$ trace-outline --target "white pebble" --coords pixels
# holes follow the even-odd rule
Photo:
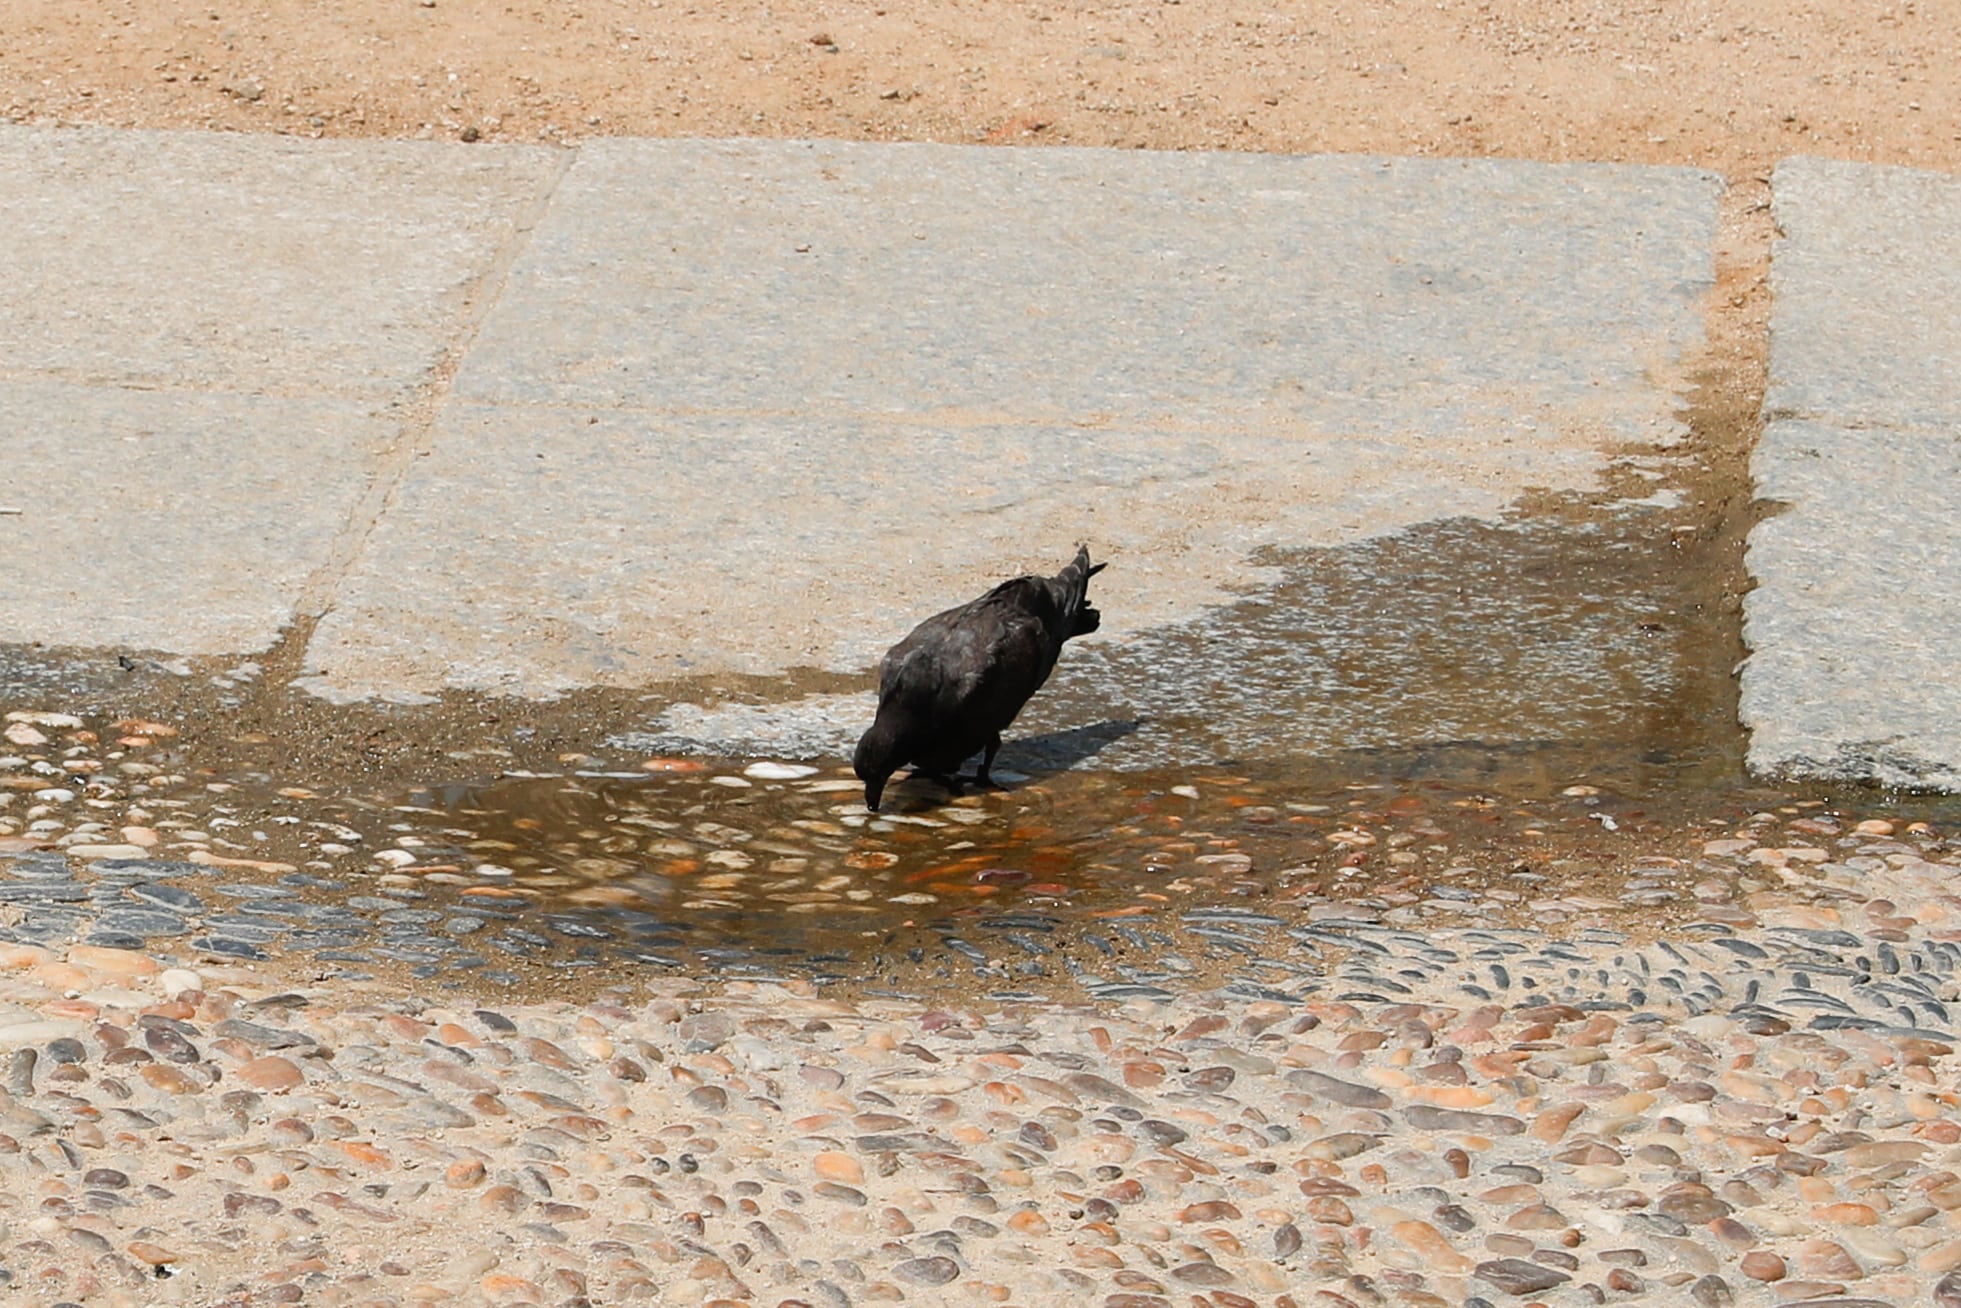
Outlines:
[[[739,776],[725,775],[718,775],[708,779],[710,783],[729,788],[753,788],[753,783]]]
[[[757,761],[744,769],[744,776],[769,780],[792,780],[814,775],[819,769],[813,766],[797,764],[790,764],[772,761]]]
[[[1196,787],[1189,785],[1179,785],[1171,788],[1171,793],[1180,796],[1195,800],[1201,797]]]
[[[159,980],[166,996],[172,999],[188,991],[202,991],[203,983],[199,974],[192,970],[181,968],[168,968],[161,973]]]
[[[147,850],[132,844],[113,843],[99,844],[76,843],[65,847],[64,852],[77,858],[94,859],[140,859],[146,856]]]
[[[52,712],[21,710],[6,713],[6,720],[11,723],[22,723],[58,729],[80,729],[84,724],[81,718],[68,714]]]

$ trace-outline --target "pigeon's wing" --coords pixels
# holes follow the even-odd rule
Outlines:
[[[905,726],[905,735],[917,741],[913,761],[938,770],[949,770],[985,746],[1009,724],[1046,677],[1054,662],[1049,631],[1016,583],[1006,583],[978,599],[929,618],[890,651],[881,665],[880,713]]]
[[[1056,646],[1040,609],[1041,592],[1035,582],[1018,580],[997,588],[962,612],[941,648],[945,680],[958,705],[948,704],[968,731],[987,738],[1008,725],[1047,677],[1055,662]]]

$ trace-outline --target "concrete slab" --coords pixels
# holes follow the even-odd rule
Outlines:
[[[1953,426],[1961,421],[1961,278],[1961,180],[1945,173],[1796,157],[1779,163],[1773,178],[1773,214],[1780,232],[1772,263],[1774,302],[1767,416],[1812,418],[1855,426]]]
[[[0,377],[42,374],[77,381],[163,388],[388,393],[412,383],[433,366],[463,320],[469,289],[564,164],[563,152],[540,148],[404,142],[306,141],[274,136],[0,127]]]
[[[141,391],[50,381],[0,381],[0,444],[8,473],[0,501],[16,511],[0,518],[0,641],[161,650],[179,654],[220,654],[264,649],[292,617],[294,598],[325,559],[369,482],[373,461],[395,435],[395,423],[364,399],[333,396],[291,397]]]
[[[755,141],[600,141],[584,146],[458,379],[458,395],[475,400],[710,412],[845,413],[992,420],[1304,424],[1307,433],[1404,432],[1419,424],[1444,439],[1465,423],[1533,428],[1555,411],[1625,439],[1655,439],[1674,429],[1668,371],[1701,327],[1695,291],[1708,280],[1715,177],[1687,170],[1482,161]]]
[[[1759,497],[1783,507],[1751,532],[1746,562],[1757,586],[1746,599],[1744,636],[1752,651],[1742,674],[1740,715],[1752,733],[1748,763],[1763,774],[1961,790],[1961,679],[1953,655],[1954,632],[1961,629],[1961,497],[1961,312],[1961,179],[1911,170],[1802,159],[1781,163],[1774,177],[1774,215],[1783,234],[1774,251],[1770,423],[1751,463]]]
[[[464,362],[429,458],[417,461],[314,637],[307,687],[336,697],[467,687],[526,694],[692,673],[862,670],[917,618],[1019,568],[1051,567],[1081,539],[1119,562],[1100,582],[1110,638],[1192,618],[1278,576],[1261,549],[1336,544],[1456,515],[1497,516],[1526,489],[1585,487],[1624,442],[1671,442],[1709,281],[1718,179],[1688,170],[1499,163],[766,142],[613,142],[584,146]]]
[[[1496,516],[1529,479],[1581,483],[1598,463],[1594,450],[1557,446],[1533,451],[1471,432],[1448,451],[1420,438],[1305,442],[1239,433],[1003,425],[953,429],[828,418],[686,418],[635,411],[452,406],[367,543],[363,560],[313,637],[304,686],[337,699],[451,687],[523,695],[725,672],[770,676],[795,668],[860,672],[925,613],[964,600],[1019,568],[1054,570],[1083,536],[1117,562],[1097,583],[1107,639],[1141,635],[1217,598],[1266,538],[1326,541],[1468,511]]]
[[[276,641],[310,580],[334,563],[336,538],[360,531],[357,515],[383,454],[402,432],[402,407],[472,326],[479,281],[496,266],[565,163],[564,152],[519,147],[471,148],[407,142],[306,142],[271,136],[8,127],[0,132],[0,444],[7,506],[24,512],[0,518],[0,640],[138,647],[180,654],[256,652]]]
[[[1743,676],[1742,717],[1753,732],[1749,760],[1761,772],[1961,790],[1961,678],[1956,671],[1955,632],[1961,632],[1961,532],[1955,531],[1956,487],[1961,485],[1961,445],[1950,432],[1855,429],[1791,419],[1770,425],[1753,460],[1760,496],[1789,506],[1757,527],[1749,538],[1749,566],[1759,585],[1747,598],[1745,635],[1753,650]]]

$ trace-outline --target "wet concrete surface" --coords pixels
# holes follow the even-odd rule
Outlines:
[[[800,979],[861,992],[1156,996],[1203,983],[1292,997],[1340,985],[1316,923],[1549,925],[1587,921],[1653,934],[1754,893],[1732,864],[1709,864],[1702,848],[1765,810],[1794,820],[1874,807],[1870,793],[1757,790],[1745,780],[1734,706],[1742,429],[1697,415],[1690,449],[1624,453],[1617,478],[1595,496],[1538,495],[1498,522],[1456,518],[1348,546],[1266,553],[1255,560],[1271,585],[1127,641],[1079,641],[1002,752],[1007,789],[953,797],[922,781],[900,784],[874,816],[842,759],[871,709],[866,677],[717,678],[533,700],[448,693],[432,703],[332,705],[294,689],[311,631],[303,622],[262,660],[10,648],[0,654],[0,706],[15,712],[0,773],[0,895],[18,940],[158,948],[427,988],[591,990],[638,975]],[[753,738],[662,729],[690,704],[697,724],[765,723]],[[1944,821],[1938,805],[1899,815]]]
[[[535,700],[448,692],[429,703],[332,704],[296,690],[312,628],[298,623],[268,656],[247,660],[11,647],[0,653],[0,705],[79,715],[13,751],[1,772],[0,832],[23,915],[5,930],[131,947],[176,947],[322,977],[375,977],[414,993],[449,988],[575,993],[650,975],[807,980],[848,992],[1147,997],[1213,984],[1269,997],[1341,992],[1342,924],[1415,931],[1450,924],[1546,930],[1592,924],[1647,937],[1732,913],[1779,878],[1705,852],[1738,831],[1880,813],[1936,842],[1950,816],[1940,804],[1857,790],[1759,789],[1745,778],[1735,704],[1741,541],[1752,517],[1741,464],[1754,413],[1715,401],[1686,413],[1691,442],[1625,450],[1597,493],[1531,495],[1500,520],[1448,519],[1369,541],[1257,555],[1259,585],[1189,621],[1076,644],[1002,752],[1007,789],[953,797],[923,782],[901,783],[873,816],[841,759],[870,713],[869,675],[718,676]],[[151,845],[117,849],[129,828]]]

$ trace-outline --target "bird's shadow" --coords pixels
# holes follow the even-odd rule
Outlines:
[[[1141,728],[1144,720],[1140,719],[1114,719],[1079,727],[1016,738],[1005,743],[995,762],[996,769],[1024,773],[1034,776],[1068,770],[1085,762]]]
[[[1109,720],[1089,725],[1016,738],[1004,743],[993,767],[997,787],[1013,791],[1024,781],[1072,769],[1141,728],[1144,719]],[[948,788],[933,778],[915,773],[895,783],[888,795],[901,799],[905,812],[934,807],[948,796]],[[975,788],[972,778],[979,761],[979,754],[962,763],[962,792]]]

